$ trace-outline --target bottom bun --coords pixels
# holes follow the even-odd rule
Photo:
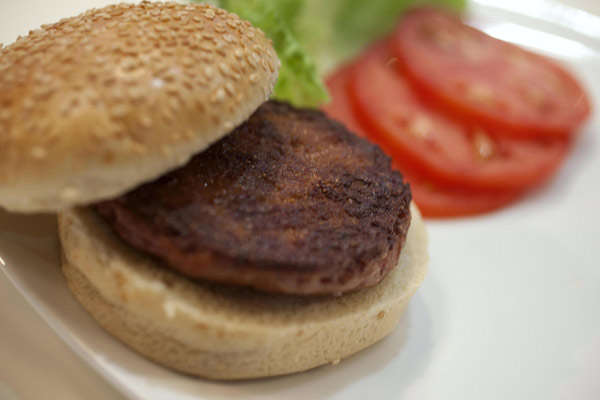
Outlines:
[[[264,377],[293,373],[340,360],[369,346],[387,336],[397,325],[410,299],[422,282],[426,274],[428,259],[426,230],[418,210],[413,205],[411,226],[397,267],[378,285],[339,296],[321,296],[307,297],[261,293],[253,290],[191,281],[163,267],[155,260],[131,248],[112,233],[110,227],[86,207],[59,213],[59,231],[63,248],[63,270],[70,288],[78,300],[105,330],[146,357],[175,370],[207,378],[228,380]]]

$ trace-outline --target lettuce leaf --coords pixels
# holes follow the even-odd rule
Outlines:
[[[301,15],[293,23],[293,32],[307,53],[315,59],[319,73],[323,75],[329,72],[341,63],[351,58],[376,39],[392,32],[402,13],[412,7],[422,4],[437,4],[456,9],[464,9],[467,0],[372,0],[368,2],[361,0],[305,0]]]
[[[272,96],[277,99],[287,101],[297,106],[308,107],[316,107],[328,100],[328,92],[324,86],[313,60],[305,52],[292,31],[292,21],[302,6],[303,0],[220,0],[217,5],[237,14],[242,18],[250,21],[253,25],[262,29],[273,42],[276,51],[281,62],[281,70]]]
[[[281,71],[273,94],[274,98],[287,101],[297,106],[316,107],[328,101],[328,95],[322,77],[343,61],[353,56],[376,38],[384,35],[392,30],[399,17],[407,8],[424,3],[436,3],[457,9],[464,9],[467,0],[372,0],[368,2],[361,0],[213,0],[212,3],[238,15],[263,30],[268,37],[273,40],[275,49],[281,61]]]

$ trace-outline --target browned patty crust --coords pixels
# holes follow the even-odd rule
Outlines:
[[[252,287],[260,290],[294,294],[335,294],[376,284],[396,265],[410,222],[410,190],[398,172],[392,170],[390,159],[377,147],[354,135],[319,111],[296,109],[286,104],[271,101],[260,107],[247,122],[204,152],[194,157],[186,166],[132,191],[117,199],[99,203],[95,207],[123,239],[135,247],[162,259],[167,266],[189,277]]]

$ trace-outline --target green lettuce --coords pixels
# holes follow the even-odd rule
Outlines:
[[[329,72],[341,63],[351,58],[375,40],[392,32],[402,13],[408,9],[419,4],[429,3],[438,4],[457,9],[464,9],[467,0],[373,0],[369,1],[361,0],[305,0],[300,15],[293,23],[293,31],[306,52],[315,58],[319,73],[323,75]]]
[[[213,0],[212,3],[238,15],[263,30],[272,41],[281,63],[280,74],[273,94],[274,98],[287,101],[297,106],[316,107],[328,101],[328,94],[322,78],[336,66],[354,55],[375,39],[391,31],[403,11],[412,6],[426,2],[422,0],[372,0],[368,2],[364,0]],[[464,8],[467,0],[437,0],[432,2],[458,9]]]
[[[281,62],[281,67],[272,97],[287,101],[297,106],[310,107],[316,107],[328,100],[328,94],[313,59],[306,54],[293,31],[293,20],[303,6],[303,0],[221,0],[214,3],[221,7],[237,14],[242,18],[250,21],[253,25],[262,29],[273,42],[274,47]]]

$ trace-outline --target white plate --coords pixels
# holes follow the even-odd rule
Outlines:
[[[504,399],[600,399],[600,311],[600,264],[597,251],[600,195],[599,119],[596,112],[557,177],[547,186],[514,205],[496,213],[475,218],[429,222],[431,246],[430,272],[400,325],[388,339],[338,364],[286,377],[234,383],[213,383],[173,373],[140,357],[103,332],[73,299],[60,273],[54,217],[21,217],[0,212],[0,250],[2,270],[45,320],[71,348],[123,393],[135,399],[318,399]],[[596,105],[600,104],[600,23],[598,18],[547,2],[504,1],[500,7],[487,0],[481,0],[472,6],[473,21],[487,32],[562,60],[583,81]],[[64,3],[56,1],[64,15],[80,10],[94,1]],[[40,25],[32,16],[30,26]]]

